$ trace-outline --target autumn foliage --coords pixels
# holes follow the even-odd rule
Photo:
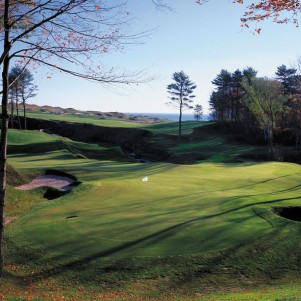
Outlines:
[[[260,0],[262,1],[257,1],[247,5],[247,9],[244,15],[241,19],[243,23],[243,26],[248,26],[248,23],[254,21],[259,22],[267,19],[271,19],[277,23],[284,23],[293,22],[298,27],[298,17],[301,10],[301,2],[296,0]],[[234,0],[234,3],[245,4],[245,0]]]
[[[301,11],[301,1],[297,0],[267,0],[253,1],[237,0],[233,0],[233,2],[238,4],[245,5],[246,9],[245,13],[241,19],[242,23],[242,27],[249,27],[249,24],[253,22],[260,22],[269,19],[275,22],[280,24],[285,23],[294,23],[298,28],[299,24],[298,18]],[[202,4],[210,0],[196,0],[197,4]],[[256,30],[259,34],[261,32],[261,28],[257,28]]]

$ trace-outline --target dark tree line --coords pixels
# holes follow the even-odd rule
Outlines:
[[[232,122],[245,121],[249,119],[249,111],[244,102],[243,99],[244,90],[242,86],[244,80],[250,83],[251,79],[257,75],[257,71],[250,67],[248,67],[242,71],[237,69],[235,72],[231,73],[228,71],[223,69],[216,77],[212,82],[216,87],[214,91],[212,92],[209,103],[211,112],[211,115],[213,119],[221,121],[230,121]]]
[[[295,141],[296,147],[300,147],[301,135],[301,76],[295,68],[288,68],[283,64],[276,69],[275,78],[257,77],[257,71],[250,67],[248,67],[242,71],[238,69],[232,73],[226,70],[222,70],[212,82],[215,88],[210,97],[210,102],[211,115],[213,119],[222,122],[228,123],[230,127],[239,127],[244,133],[247,137],[255,129],[261,129],[265,140],[269,146],[270,153],[272,158],[278,159],[274,149],[274,139],[275,133],[281,135],[285,132],[290,134],[290,139]]]

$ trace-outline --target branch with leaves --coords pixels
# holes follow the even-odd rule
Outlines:
[[[241,19],[242,23],[241,27],[249,27],[251,23],[255,22],[257,23],[266,20],[271,20],[276,23],[281,24],[292,23],[299,27],[299,16],[301,12],[301,0],[261,0],[253,1],[237,0],[233,0],[233,2],[238,4],[245,5],[246,9],[245,13]],[[201,5],[212,0],[196,0],[197,3]],[[255,30],[259,35],[262,28],[256,28]]]

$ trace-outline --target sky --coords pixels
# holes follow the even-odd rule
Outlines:
[[[168,96],[166,88],[168,84],[172,83],[173,72],[184,71],[197,86],[195,93],[195,104],[201,104],[206,114],[209,108],[208,101],[214,86],[210,83],[223,68],[231,72],[251,66],[258,71],[258,76],[274,77],[278,66],[284,64],[289,67],[295,67],[297,60],[301,55],[301,48],[300,29],[291,24],[281,25],[266,21],[259,24],[253,24],[251,29],[241,28],[241,18],[245,8],[241,5],[233,4],[231,0],[211,0],[200,7],[194,0],[175,0],[167,2],[172,6],[172,10],[157,10],[150,0],[129,0],[128,9],[133,17],[132,27],[139,32],[146,30],[152,31],[151,35],[144,37],[141,43],[127,46],[123,52],[109,53],[102,57],[103,63],[108,67],[113,66],[130,72],[140,70],[144,70],[146,77],[152,77],[156,79],[143,84],[105,87],[98,83],[94,83],[59,73],[53,73],[51,79],[47,78],[47,73],[41,68],[34,76],[39,89],[35,98],[29,99],[28,103],[43,105],[59,106],[65,108],[71,107],[82,110],[91,110],[107,112],[168,113],[177,113],[177,109],[167,106]],[[260,35],[254,33],[256,26],[262,28]]]

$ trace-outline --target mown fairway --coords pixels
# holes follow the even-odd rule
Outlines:
[[[27,278],[30,274],[57,275],[67,281],[78,278],[82,283],[100,281],[116,282],[121,279],[151,278],[180,275],[185,278],[186,288],[190,292],[198,292],[198,286],[193,284],[198,278],[187,280],[187,275],[203,271],[229,270],[252,275],[271,273],[277,275],[296,266],[300,256],[292,251],[301,247],[299,236],[301,229],[300,224],[275,215],[272,206],[300,205],[301,193],[301,167],[291,163],[254,162],[230,163],[204,163],[189,165],[162,163],[139,163],[127,162],[116,147],[105,145],[101,146],[76,142],[39,132],[11,131],[9,137],[10,151],[9,162],[20,172],[32,176],[41,173],[48,168],[64,171],[73,174],[83,183],[69,194],[56,200],[42,202],[30,212],[21,215],[7,230],[10,249],[9,260],[16,263]],[[102,153],[111,154],[116,160],[95,160],[90,157],[102,157]],[[217,287],[231,287],[231,276]],[[149,176],[149,183],[141,182],[144,176]]]
[[[92,124],[100,126],[121,127],[125,127],[129,128],[136,127],[143,127],[144,125],[145,124],[132,122],[122,120],[106,118],[101,118],[94,116],[84,116],[73,114],[62,114],[64,115],[41,113],[28,113],[28,117],[47,120],[58,121],[63,121],[75,123],[85,123]]]

